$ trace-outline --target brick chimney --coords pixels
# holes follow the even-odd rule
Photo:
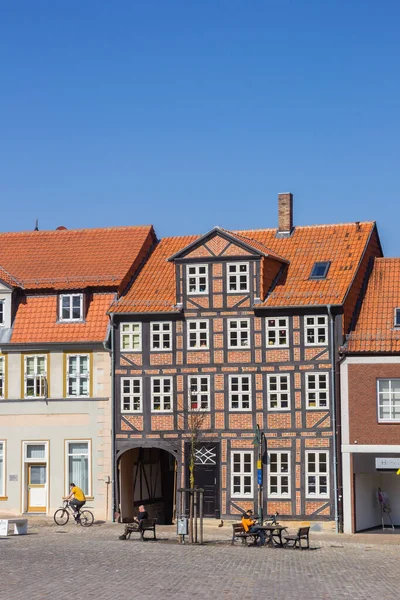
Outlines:
[[[279,193],[278,196],[278,236],[290,236],[292,232],[293,228],[293,193]]]

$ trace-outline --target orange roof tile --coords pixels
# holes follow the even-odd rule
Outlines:
[[[132,266],[139,257],[141,262],[156,236],[151,226],[119,227],[97,229],[88,229],[0,233],[0,266],[25,289],[67,289],[106,286],[118,287],[127,275]],[[129,281],[130,275],[124,285]]]
[[[374,222],[366,222],[356,225],[355,223],[331,225],[296,227],[291,237],[276,237],[277,229],[228,232],[239,237],[258,243],[275,254],[276,258],[284,257],[289,262],[282,277],[278,281],[275,287],[259,306],[272,307],[342,304],[356,272],[364,250],[375,226]],[[153,252],[132,286],[122,298],[112,306],[111,312],[169,312],[176,309],[175,280],[175,265],[167,260],[203,236],[189,236],[185,237],[164,238]],[[326,280],[310,280],[309,278],[314,262],[331,261]]]
[[[400,307],[400,258],[375,258],[374,266],[368,282],[367,288],[355,329],[348,337],[346,348],[347,352],[389,353],[400,352],[400,328],[394,327],[395,317],[395,309]]]
[[[12,287],[22,287],[22,284],[9,274],[6,270],[1,267],[0,268],[0,280],[9,285]]]
[[[57,316],[57,295],[37,296],[28,296],[19,305],[12,332],[11,343],[58,343],[81,342],[100,342],[105,341],[109,319],[106,313],[114,298],[114,294],[94,294],[88,308],[85,322],[79,323],[62,323],[56,322]]]

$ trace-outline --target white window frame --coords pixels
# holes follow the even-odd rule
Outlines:
[[[396,328],[400,327],[400,308],[395,308],[394,311],[394,327]]]
[[[0,440],[0,462],[2,459],[2,480],[0,480],[0,497],[6,497],[6,440]]]
[[[265,317],[266,337],[266,349],[275,348],[284,348],[289,347],[289,317]],[[280,344],[280,334],[281,330],[285,332],[285,342]],[[284,321],[285,324],[281,326],[279,324],[280,321]],[[274,321],[274,325],[269,325],[269,321]]]
[[[393,413],[393,400],[392,381],[400,381],[400,378],[393,377],[391,378],[381,378],[377,379],[377,414],[379,423],[398,423],[400,420],[400,416],[398,419],[390,417],[391,418],[384,418],[380,416],[380,410],[382,405],[381,400],[381,396],[383,393],[380,389],[380,383],[385,381],[389,382],[389,403],[388,403],[390,414],[391,416]]]
[[[250,286],[250,268],[248,262],[236,262],[232,263],[228,263],[227,266],[226,276],[227,278],[227,294],[244,294],[249,292]],[[246,277],[246,285],[245,289],[240,289],[240,278],[244,276]],[[235,281],[236,289],[230,289],[231,279],[233,284]],[[243,272],[239,271],[241,266],[245,266],[246,270]],[[231,266],[236,269],[231,274],[230,270]]]
[[[229,410],[232,412],[248,412],[252,410],[252,379],[250,374],[242,375],[233,374],[229,376]],[[243,397],[248,395],[248,399],[249,407],[243,407]],[[232,389],[233,384],[235,379],[239,380],[238,381],[238,391]],[[234,396],[237,396],[238,407],[233,407],[232,403]],[[245,379],[249,380],[248,381],[248,390],[243,390],[243,384]]]
[[[254,452],[250,450],[235,450],[231,452],[231,498],[243,498],[252,499],[254,495]],[[251,472],[245,471],[244,466],[245,464],[244,457],[246,455],[250,456],[250,462],[245,463],[251,465]],[[234,467],[235,455],[240,456],[239,463],[240,470],[238,472],[234,472]],[[239,476],[239,481],[240,491],[238,492],[234,490],[234,478]],[[250,477],[250,491],[246,493],[245,491],[245,477]]]
[[[4,326],[5,324],[4,315],[4,311],[5,303],[4,299],[0,299],[0,326]]]
[[[272,373],[267,375],[267,391],[268,411],[290,411],[291,407],[291,378],[289,373]],[[283,407],[282,404],[283,400],[281,395],[287,394],[287,407]],[[276,394],[277,407],[273,407],[272,404],[271,395],[273,395]],[[287,385],[286,391],[282,385],[282,379],[286,377]],[[271,389],[273,377],[277,380],[276,383],[276,389]]]
[[[250,350],[251,346],[250,338],[251,332],[250,319],[246,318],[242,319],[228,319],[228,349],[235,350],[244,350],[242,349]],[[243,332],[247,332],[247,337],[248,345],[242,345],[240,333]],[[232,345],[232,339],[230,334],[237,333],[237,341],[240,342],[240,345]],[[239,327],[238,324],[246,322],[246,327]],[[232,327],[233,322],[237,324],[236,327]]]
[[[156,414],[161,413],[169,413],[173,412],[173,377],[157,376],[151,378],[151,411]],[[155,397],[159,397],[160,401],[160,408],[158,409],[155,408],[154,403]],[[160,391],[156,392],[154,389],[156,380],[160,381]],[[166,392],[164,389],[164,384],[168,381],[171,388]],[[165,408],[165,401],[169,396],[170,408]]]
[[[79,322],[83,321],[83,293],[72,293],[70,294],[60,294],[59,305],[59,322]],[[73,298],[80,298],[80,305],[79,309],[80,313],[79,319],[78,317],[73,317]],[[63,318],[63,298],[70,298],[70,303],[69,310],[70,316]]]
[[[69,457],[72,456],[78,456],[71,454],[69,449],[71,444],[87,444],[88,449],[87,453],[88,467],[88,489],[86,490],[82,488],[85,496],[90,497],[92,496],[92,441],[89,439],[66,439],[65,442],[64,457],[65,455],[65,495],[69,495],[70,491],[69,486],[71,482],[77,483],[77,482],[72,479],[69,470]],[[78,483],[77,486],[81,487]]]
[[[48,384],[47,379],[48,367],[47,354],[29,354],[24,356],[24,399],[31,399],[46,398],[48,394]],[[36,391],[37,384],[39,386],[39,394],[35,393],[32,395],[27,395],[27,379],[34,379],[34,387]],[[42,374],[38,374],[37,365],[37,358],[45,358],[45,372]],[[35,371],[34,374],[28,376],[27,371],[27,361],[33,358],[34,360]]]
[[[305,315],[304,318],[304,332],[305,346],[323,346],[328,345],[328,319],[327,315]],[[318,341],[319,336],[318,329],[324,329],[324,341]],[[315,342],[308,342],[308,331],[312,332]],[[312,319],[314,323],[307,324],[307,319]],[[318,320],[323,320],[323,323],[319,323]]]
[[[172,351],[172,322],[168,321],[156,321],[150,323],[150,339],[151,337],[150,347],[151,351],[161,352]],[[159,341],[160,347],[155,347],[154,342],[156,336],[159,336]],[[164,344],[166,339],[169,339],[169,343],[166,347]],[[158,327],[158,330],[154,329]]]
[[[5,357],[0,355],[0,399],[4,399],[5,397],[5,380],[6,382],[5,363],[6,365]]]
[[[187,320],[187,351],[200,350],[209,350],[209,320],[199,319],[194,320]],[[196,342],[196,346],[191,346],[190,343],[191,333],[194,337]],[[205,332],[206,341],[205,345],[201,345],[201,334],[204,334]],[[205,327],[201,327],[204,325],[205,323]]]
[[[120,324],[120,350],[123,352],[142,352],[142,322],[125,322]],[[124,348],[123,343],[124,336],[128,336],[129,344],[128,348]],[[134,346],[134,340],[137,336],[139,341],[137,349]]]
[[[329,499],[330,495],[329,482],[329,452],[321,450],[313,450],[306,450],[305,457],[305,476],[306,498],[320,498]],[[309,471],[309,457],[312,453],[316,456],[315,465],[315,472]],[[320,462],[319,457],[325,454],[326,472],[320,472]],[[310,492],[310,483],[308,478],[315,477],[315,483],[316,493]],[[321,481],[322,477],[326,477],[326,483],[327,493],[321,493]]]
[[[189,295],[203,295],[208,294],[209,289],[208,264],[191,264],[186,266],[187,293]],[[205,289],[202,291],[200,291],[200,279],[205,278]],[[195,290],[191,292],[190,288],[192,284],[190,283],[190,279],[194,279]],[[199,273],[202,268],[206,269],[204,273]],[[190,269],[194,269],[194,273],[190,274]]]
[[[291,498],[291,452],[284,450],[268,451],[268,463],[267,476],[268,498]],[[277,464],[278,468],[276,472],[271,472],[271,455],[277,455]],[[277,492],[271,492],[271,477],[277,477]],[[287,455],[288,459],[287,461],[288,469],[287,471],[282,471],[282,455]],[[282,479],[287,477],[288,483],[288,492],[282,492]]]
[[[91,365],[90,354],[76,354],[72,353],[66,355],[66,398],[81,398],[90,397],[91,370]],[[69,383],[70,379],[76,379],[76,386],[77,392],[79,392],[81,379],[87,379],[87,394],[69,394]],[[76,375],[70,374],[69,369],[69,363],[71,358],[77,358],[77,371]],[[82,358],[87,358],[87,375],[80,375],[80,363]]]
[[[138,414],[143,412],[143,377],[123,377],[120,381],[121,409],[121,414]],[[125,392],[124,387],[124,382],[129,382],[129,392]],[[124,408],[124,399],[129,399],[129,408]],[[139,403],[137,408],[134,408],[137,402]],[[138,383],[138,389],[136,389]]]
[[[306,372],[305,376],[305,380],[306,406],[307,410],[329,410],[330,401],[329,397],[330,391],[329,372],[318,372]],[[312,387],[310,391],[310,382],[309,384],[310,377],[316,377],[316,386],[314,390]],[[320,388],[320,378],[321,376],[325,377],[326,384],[326,388]],[[326,394],[326,405],[321,404],[320,394]],[[314,402],[314,400],[309,398],[309,394],[315,394],[315,406],[311,406],[309,402]]]
[[[204,412],[209,412],[210,410],[211,403],[210,399],[211,395],[210,388],[211,388],[209,375],[188,375],[188,403],[189,411]],[[202,407],[198,405],[201,404],[201,399],[199,400],[199,396],[207,396],[207,407]],[[197,407],[193,408],[192,405],[192,399],[195,394],[197,397]],[[196,385],[198,391],[194,394],[192,391],[192,385],[193,381],[196,381]],[[205,385],[201,380],[207,381],[207,389],[205,392],[201,390],[201,385]]]

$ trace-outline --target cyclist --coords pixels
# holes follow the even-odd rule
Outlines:
[[[64,499],[68,500],[70,505],[75,513],[74,517],[76,522],[79,523],[80,520],[79,513],[80,508],[86,503],[86,498],[82,489],[75,485],[75,483],[70,483],[70,494]]]

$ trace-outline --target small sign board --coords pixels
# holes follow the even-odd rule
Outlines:
[[[400,467],[400,457],[398,458],[394,458],[388,457],[382,458],[376,457],[375,460],[375,466],[377,470],[392,470],[397,471]]]
[[[18,475],[16,474],[10,474],[9,477],[9,481],[12,482],[18,482]]]

